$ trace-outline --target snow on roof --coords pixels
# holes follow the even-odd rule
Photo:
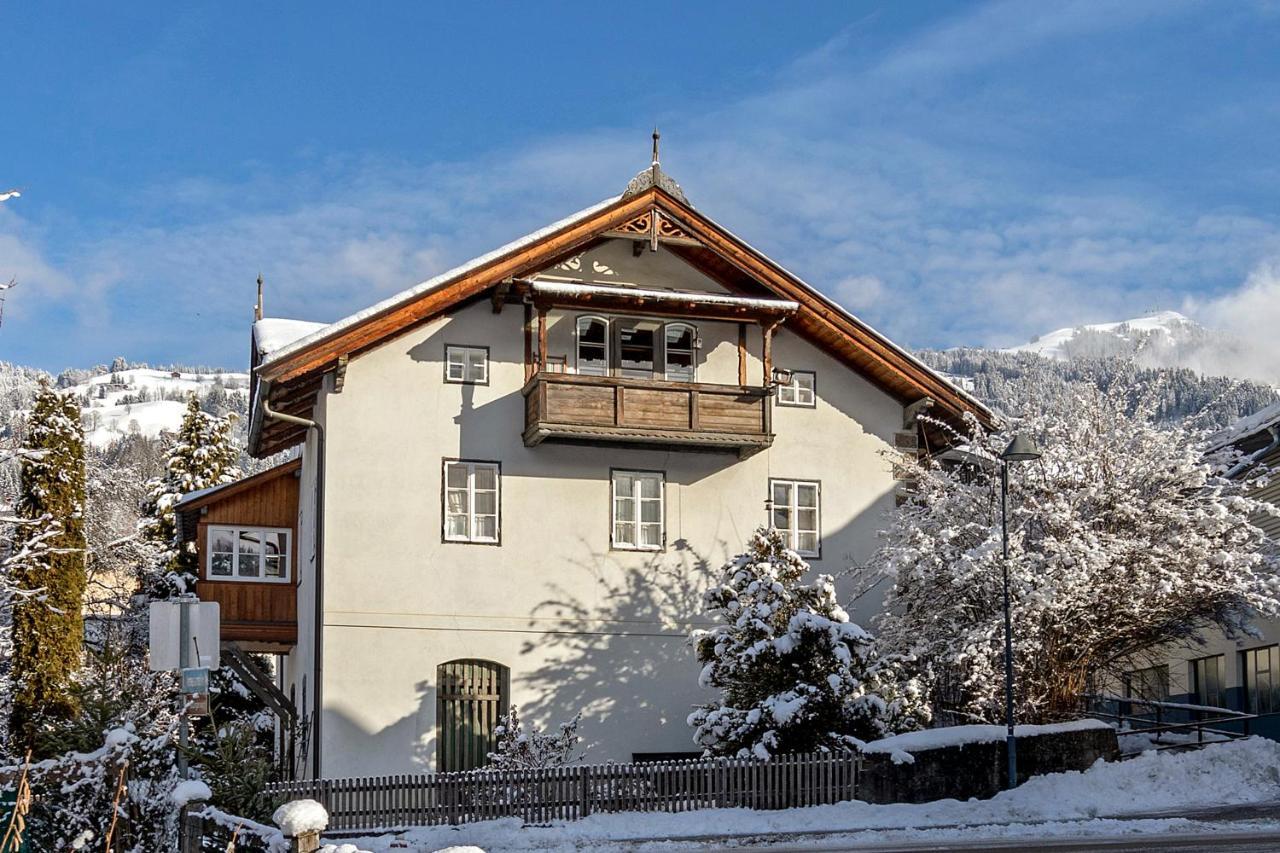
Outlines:
[[[1210,437],[1208,444],[1209,450],[1216,450],[1280,423],[1280,403],[1274,403],[1248,416],[1242,418]]]
[[[528,246],[608,207],[624,197],[620,195],[610,197],[401,292],[295,340],[264,355],[262,367],[282,360],[317,343],[334,337],[368,319],[413,301],[425,294],[450,283],[455,279],[496,259]],[[879,339],[889,348],[916,367],[930,375],[938,375],[935,370],[870,325],[734,233],[702,213],[708,223],[802,285],[834,311],[861,326]],[[990,409],[973,395],[951,383],[947,383],[958,396],[970,404],[976,412],[992,414]]]
[[[253,323],[253,337],[254,345],[260,355],[267,355],[326,327],[326,323],[277,318],[263,318]]]
[[[460,265],[333,323],[322,327],[271,352],[263,360],[263,364],[274,363],[321,341],[335,336],[367,319],[412,301],[425,294],[449,283],[453,280],[496,259],[532,244],[601,210],[618,201],[619,196],[613,196]]]
[[[530,284],[531,292],[566,296],[583,295],[620,296],[635,297],[657,301],[677,301],[683,303],[691,303],[793,311],[799,309],[799,303],[788,300],[746,297],[727,294],[634,287],[553,281],[535,279]]]

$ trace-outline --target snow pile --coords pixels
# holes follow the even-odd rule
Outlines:
[[[170,799],[176,806],[181,807],[195,801],[205,802],[212,798],[212,791],[205,782],[198,780],[187,780],[178,784],[171,793]]]
[[[308,799],[301,799],[282,804],[274,813],[272,819],[286,836],[297,836],[304,833],[322,831],[327,827],[329,815],[323,805],[316,801]]]
[[[897,833],[896,838],[944,839],[963,834],[964,827],[980,827],[984,835],[1018,836],[1020,823],[1035,822],[1034,830],[1040,837],[1117,831],[1117,822],[1104,818],[1263,802],[1280,798],[1280,743],[1258,737],[1179,754],[1152,752],[1122,763],[1099,762],[1087,771],[1045,775],[987,801],[944,801],[915,805],[871,805],[859,802],[777,811],[717,809],[674,814],[656,813],[598,814],[579,821],[555,821],[548,827],[524,827],[519,819],[512,818],[454,827],[419,828],[400,835],[353,839],[360,847],[378,853],[406,850],[410,853],[431,853],[461,843],[492,850],[613,848],[626,840],[745,836],[769,833],[859,833],[859,843],[884,839],[868,838],[868,833]],[[1189,827],[1188,820],[1135,822],[1145,832]],[[1070,822],[1054,827],[1042,822]]]
[[[362,850],[354,844],[348,843],[342,843],[340,844],[325,844],[320,848],[319,853],[369,853],[369,851]]]

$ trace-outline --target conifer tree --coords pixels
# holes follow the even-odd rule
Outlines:
[[[156,568],[161,579],[176,583],[175,590],[187,589],[189,578],[195,574],[195,555],[193,549],[180,549],[177,542],[174,506],[182,496],[188,493],[234,481],[241,475],[236,466],[238,452],[233,442],[234,415],[223,419],[201,411],[199,399],[193,393],[188,400],[187,409],[177,435],[169,450],[164,473],[150,482],[139,531],[144,538],[156,544],[161,551]]]
[[[762,528],[753,535],[746,552],[725,564],[720,584],[705,592],[707,613],[723,624],[694,636],[700,661],[704,664],[699,682],[722,691],[722,701],[696,709],[687,722],[696,729],[694,740],[709,754],[766,757],[779,753],[853,748],[861,741],[917,727],[929,718],[920,700],[921,692],[910,682],[901,687],[889,663],[877,660],[873,636],[852,622],[836,601],[832,577],[822,574],[805,583],[809,565],[787,546],[781,532]]]
[[[32,746],[43,723],[71,717],[76,705],[69,690],[70,679],[81,661],[83,640],[82,604],[86,585],[84,521],[85,485],[84,440],[77,403],[43,384],[36,396],[29,423],[28,450],[21,461],[16,533],[17,555],[10,565],[12,583],[19,593],[13,604],[12,669],[14,695],[10,723],[11,736],[20,745]]]

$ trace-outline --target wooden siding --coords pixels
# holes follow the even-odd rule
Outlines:
[[[199,565],[197,593],[201,600],[219,602],[221,611],[222,639],[239,642],[246,650],[274,651],[297,642],[297,614],[298,550],[297,519],[300,482],[295,474],[298,466],[289,466],[280,475],[264,479],[246,488],[229,488],[226,497],[214,496],[202,510],[196,537]],[[208,577],[208,527],[226,525],[281,528],[290,530],[290,582],[284,583],[216,580]]]
[[[771,439],[769,397],[763,388],[537,372],[525,386],[526,410],[524,439],[527,446],[535,446],[545,440],[656,445],[749,452],[769,446]]]

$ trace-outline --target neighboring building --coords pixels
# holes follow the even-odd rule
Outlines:
[[[1141,698],[1228,708],[1263,715],[1249,725],[1251,732],[1280,740],[1280,621],[1258,620],[1259,637],[1228,638],[1219,631],[1208,632],[1206,645],[1188,645],[1154,657],[1149,666],[1131,672],[1122,688],[1126,695]],[[1275,404],[1237,422],[1210,440],[1209,452],[1234,446],[1243,456],[1227,475],[1236,478],[1248,476],[1260,466],[1280,467],[1280,404]],[[1261,500],[1280,506],[1280,478],[1272,478],[1253,494]],[[1271,537],[1280,540],[1280,517],[1262,513],[1252,520]]]
[[[259,458],[301,447],[301,459],[224,492],[186,498],[183,508],[192,518],[217,499],[187,535],[201,544],[201,596],[220,600],[226,627],[248,647],[281,653],[280,687],[313,728],[308,772],[332,776],[466,768],[483,761],[497,716],[511,703],[542,726],[583,714],[581,730],[593,761],[691,752],[690,707],[706,699],[687,637],[701,622],[701,594],[716,570],[761,523],[779,526],[818,571],[838,573],[872,553],[883,514],[894,506],[896,453],[944,447],[946,429],[919,426],[915,415],[926,406],[937,421],[960,427],[967,412],[990,424],[990,413],[960,389],[692,207],[656,161],[622,193],[338,322],[326,325],[260,318],[254,327],[250,453]],[[286,476],[297,490],[291,523],[260,493]],[[291,596],[297,622],[281,625]],[[862,620],[879,604],[863,599]]]

